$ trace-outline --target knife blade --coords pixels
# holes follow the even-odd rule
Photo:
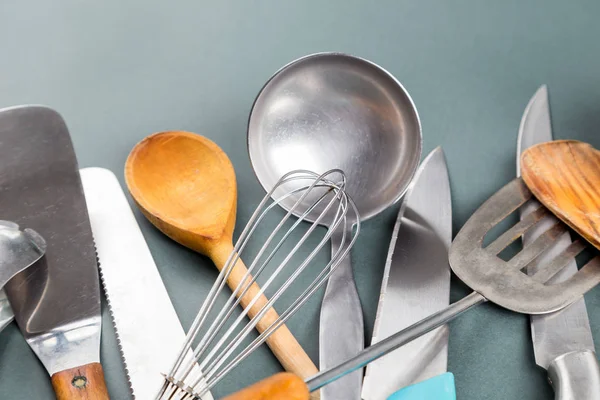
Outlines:
[[[600,369],[594,350],[594,344],[584,298],[561,311],[550,314],[530,316],[531,330],[536,364],[547,370],[557,398],[562,400],[573,399],[600,400]],[[544,85],[539,88],[526,107],[520,124],[517,147],[517,176],[520,176],[520,157],[523,151],[535,144],[553,140],[551,117],[547,87]],[[568,232],[542,256],[544,261],[553,259],[572,242]],[[554,221],[549,220],[539,224],[522,238],[524,244],[533,241],[544,231],[553,225]],[[563,281],[577,272],[577,264],[574,259],[553,279],[553,283]],[[539,207],[540,203],[534,202],[522,210],[521,218]]]
[[[167,372],[178,355],[185,340],[186,336],[172,304],[150,251],[118,180],[111,171],[100,168],[85,168],[80,171],[93,233],[98,254],[101,279],[105,292],[126,370],[133,398],[138,399],[153,399],[163,385],[164,380],[162,374]],[[212,396],[209,392],[202,400],[213,400]]]
[[[27,342],[51,376],[57,399],[109,399],[99,355],[101,326],[100,289],[95,250],[75,154],[67,126],[62,118],[56,111],[40,106],[20,106],[2,110],[0,116],[0,189],[2,195],[3,217],[33,229],[45,238],[48,246],[46,256],[30,268],[18,274],[4,287],[19,327]]]
[[[437,148],[425,158],[407,192],[399,212],[390,243],[372,339],[373,344],[446,307],[449,303],[450,275],[448,252],[452,236],[450,187],[445,157],[441,148]],[[435,330],[368,365],[363,386],[362,397],[366,400],[384,400],[397,389],[423,381],[445,372],[447,367],[448,327],[444,326]],[[447,398],[441,395],[435,399]],[[404,398],[410,398],[407,392]]]

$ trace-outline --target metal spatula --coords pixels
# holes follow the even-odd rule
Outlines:
[[[348,373],[357,369],[453,319],[465,311],[488,300],[513,311],[530,314],[542,314],[559,310],[578,300],[582,295],[600,282],[600,257],[595,257],[569,279],[558,283],[547,283],[550,279],[587,247],[593,247],[582,239],[576,240],[563,252],[554,258],[543,262],[539,256],[551,247],[552,243],[568,232],[568,227],[541,205],[534,211],[515,225],[506,230],[488,245],[484,245],[485,236],[509,215],[527,203],[536,201],[523,181],[517,178],[504,187],[484,203],[472,216],[457,235],[450,249],[449,258],[453,271],[475,291],[452,305],[368,348],[355,357],[331,369],[324,371],[305,381],[309,390],[314,391]],[[507,261],[500,257],[502,251],[539,223],[548,220],[554,221],[550,228],[535,240],[527,244]],[[527,275],[526,268],[535,270],[535,274]]]

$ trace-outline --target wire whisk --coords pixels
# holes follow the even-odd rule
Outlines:
[[[160,400],[186,400],[199,399],[208,392],[263,343],[301,307],[327,280],[350,251],[356,240],[360,230],[360,219],[356,206],[346,192],[346,177],[340,169],[334,169],[322,174],[301,170],[293,171],[283,176],[263,199],[247,223],[191,326],[181,350],[170,371],[165,376],[165,383],[155,399]],[[242,255],[248,266],[247,272],[222,306],[219,301],[227,281],[236,271],[236,264]],[[334,231],[348,232],[345,227],[353,223],[357,226],[352,233],[342,235],[339,250],[327,261],[319,263],[317,258],[321,251],[328,255],[328,249],[324,249]],[[254,257],[250,239],[258,232],[268,232],[269,226],[275,220],[279,220]],[[289,290],[294,298],[278,316],[274,310],[275,305],[281,306],[284,294]],[[296,201],[283,217],[280,201]],[[257,325],[266,324],[254,339],[250,337]],[[260,289],[257,284],[257,279],[262,276],[265,280]],[[257,307],[255,315],[251,318],[248,312]],[[318,229],[319,225],[328,227],[321,238],[320,234],[326,228]],[[272,293],[269,300],[265,295],[266,290]],[[296,220],[289,218],[294,214],[299,216]],[[307,279],[303,278],[308,274],[312,279]]]

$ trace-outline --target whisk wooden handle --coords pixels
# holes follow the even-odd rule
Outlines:
[[[223,399],[224,400],[307,400],[309,397],[309,392],[307,386],[300,378],[293,374],[289,373],[279,373],[263,380],[238,392]]]
[[[318,372],[317,368],[289,330],[286,325],[281,325],[277,330],[270,335],[266,342],[282,365],[286,371],[291,372],[303,379],[314,375]],[[211,256],[218,269],[221,270],[227,261],[229,256],[233,250],[233,246],[230,244],[216,247]],[[237,262],[227,282],[230,288],[233,290],[240,285],[247,271],[247,269],[240,258]],[[277,313],[272,307],[258,323],[256,328],[261,333],[269,327],[278,317]],[[261,289],[255,282],[241,300],[241,304],[245,308]],[[252,318],[265,306],[269,300],[262,294],[247,314]],[[318,398],[318,392],[310,396],[314,399]]]

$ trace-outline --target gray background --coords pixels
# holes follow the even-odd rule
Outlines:
[[[189,130],[207,136],[220,145],[233,161],[238,177],[238,231],[264,193],[253,175],[244,140],[248,113],[256,93],[275,70],[295,58],[318,51],[342,51],[368,58],[392,72],[411,93],[422,119],[425,154],[440,144],[445,150],[451,175],[455,232],[487,197],[515,175],[515,145],[519,121],[526,103],[541,83],[549,84],[556,137],[585,140],[599,147],[600,100],[599,1],[506,0],[502,1],[431,0],[411,1],[230,1],[64,0],[60,1],[2,0],[0,4],[0,106],[42,102],[61,112],[70,128],[80,165],[111,168],[123,182],[123,164],[131,148],[146,135],[160,130]],[[455,374],[459,399],[552,399],[543,371],[534,365],[527,318],[486,304],[451,323],[449,369]],[[166,239],[137,214],[181,321],[187,327],[216,274],[210,261]],[[49,379],[13,324],[0,334],[0,398],[53,398]],[[352,254],[367,326],[367,339],[371,336],[379,288],[396,207],[364,224],[361,238]],[[104,304],[102,358],[112,399],[127,399],[127,387],[108,312]],[[279,365],[265,348],[253,355],[253,365],[238,371],[214,392],[220,396],[279,370]],[[318,298],[288,324],[315,361],[317,357]],[[600,344],[600,289],[586,295],[593,332]],[[468,290],[459,282],[453,281],[452,301],[464,296]]]

